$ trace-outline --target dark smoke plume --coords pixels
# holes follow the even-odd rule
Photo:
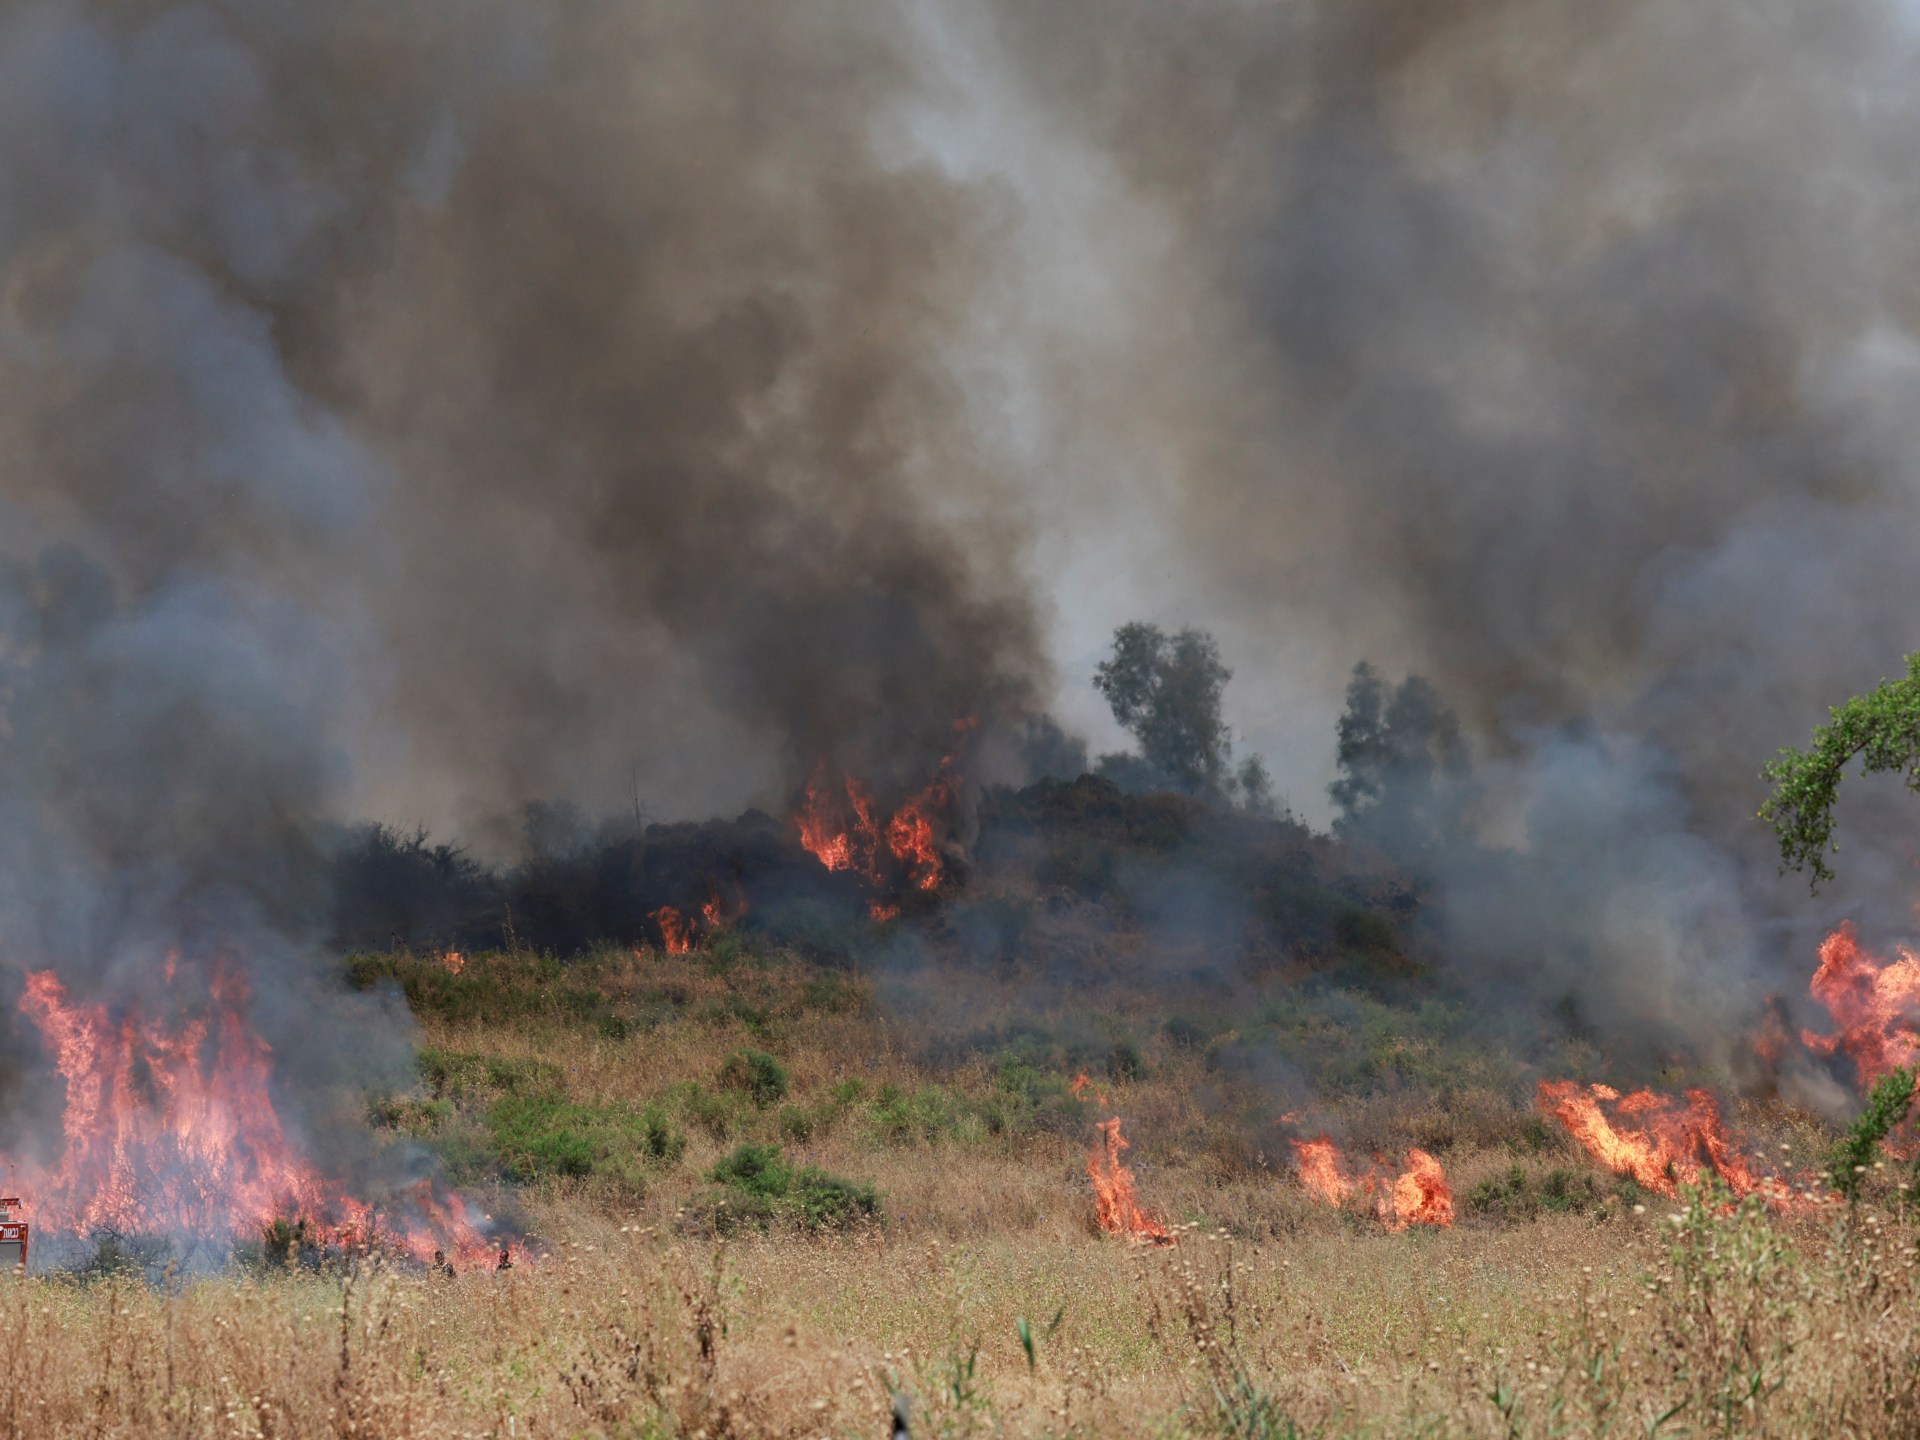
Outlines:
[[[242,965],[284,1074],[317,1086],[399,1072],[393,1027],[314,1024],[319,854],[337,821],[366,813],[485,829],[533,798],[571,796],[672,809],[786,797],[819,759],[858,767],[881,787],[923,784],[963,716],[1021,721],[1043,666],[1024,589],[1017,484],[975,426],[953,356],[989,306],[1002,206],[912,157],[889,122],[921,83],[909,21],[860,5],[553,6],[535,3],[100,4],[49,0],[0,15],[0,862],[0,964],[54,968],[92,995],[157,1004],[161,955]]]
[[[1920,37],[1911,8],[1873,2],[1779,8],[1717,0],[1577,6],[1486,0],[999,6],[996,44],[1044,116],[1114,167],[1101,203],[1147,222],[1110,231],[1106,255],[1143,276],[1131,354],[1087,387],[1111,396],[1125,446],[1157,452],[1178,472],[1163,506],[1190,556],[1182,593],[1252,676],[1284,654],[1322,705],[1355,658],[1425,675],[1460,715],[1506,811],[1502,838],[1531,856],[1518,873],[1454,875],[1458,948],[1465,963],[1505,955],[1513,972],[1548,970],[1618,1022],[1661,1022],[1682,1035],[1751,1013],[1754,986],[1805,985],[1817,923],[1845,909],[1905,918],[1913,881],[1898,842],[1914,834],[1913,813],[1867,803],[1844,827],[1843,890],[1817,915],[1799,884],[1776,881],[1755,771],[1783,743],[1801,743],[1828,703],[1899,668],[1920,599],[1920,496],[1912,469],[1920,371],[1913,67]]]

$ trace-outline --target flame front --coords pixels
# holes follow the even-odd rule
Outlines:
[[[1121,1118],[1115,1117],[1098,1123],[1103,1143],[1088,1157],[1087,1170],[1094,1189],[1096,1218],[1102,1230],[1138,1244],[1171,1245],[1173,1241],[1167,1227],[1158,1219],[1142,1208],[1137,1197],[1134,1176],[1121,1157],[1130,1144],[1121,1133]]]
[[[1810,983],[1811,992],[1829,1012],[1840,1029],[1826,1038],[1803,1030],[1802,1041],[1820,1055],[1845,1054],[1854,1064],[1862,1092],[1895,1067],[1912,1067],[1920,1056],[1920,1035],[1916,1035],[1916,1018],[1920,1016],[1920,954],[1900,946],[1899,959],[1889,962],[1863,949],[1850,922],[1829,935],[1819,950],[1820,963]]]
[[[1536,1095],[1540,1110],[1556,1119],[1593,1158],[1617,1174],[1631,1177],[1646,1190],[1673,1197],[1681,1186],[1696,1185],[1709,1174],[1717,1175],[1738,1196],[1759,1193],[1777,1204],[1790,1204],[1791,1192],[1785,1182],[1775,1177],[1757,1174],[1730,1138],[1712,1094],[1702,1089],[1687,1089],[1684,1101],[1643,1088],[1625,1095],[1604,1084],[1581,1085],[1572,1081],[1541,1081]]]
[[[1375,1215],[1391,1230],[1402,1231],[1416,1224],[1442,1228],[1452,1226],[1454,1215],[1453,1197],[1441,1164],[1430,1154],[1415,1147],[1407,1150],[1405,1170],[1391,1177],[1378,1167],[1356,1175],[1333,1141],[1324,1134],[1311,1141],[1292,1140],[1297,1173],[1303,1187],[1317,1202],[1336,1207],[1345,1205],[1357,1195],[1372,1195]]]
[[[166,1026],[130,1014],[116,1021],[105,1005],[75,1002],[52,970],[30,973],[20,1004],[50,1045],[66,1088],[62,1151],[57,1165],[9,1164],[9,1186],[23,1196],[24,1217],[52,1234],[82,1237],[105,1229],[125,1234],[181,1234],[218,1245],[256,1236],[275,1219],[302,1220],[329,1244],[389,1244],[425,1261],[438,1248],[464,1264],[482,1263],[493,1254],[457,1196],[442,1198],[424,1181],[401,1197],[406,1219],[379,1214],[303,1161],[288,1140],[270,1094],[271,1050],[243,1019],[244,989],[232,978],[217,978],[211,986],[212,1014]]]

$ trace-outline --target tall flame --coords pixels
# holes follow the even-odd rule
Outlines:
[[[1829,935],[1819,950],[1820,963],[1810,983],[1811,993],[1824,1005],[1840,1028],[1825,1038],[1803,1030],[1802,1041],[1816,1053],[1829,1056],[1839,1051],[1853,1061],[1859,1086],[1863,1091],[1893,1068],[1913,1066],[1920,1057],[1920,1034],[1916,1034],[1916,1019],[1920,1017],[1920,954],[1900,946],[1898,959],[1889,962],[1863,949],[1850,922]]]
[[[1170,1245],[1174,1242],[1166,1226],[1143,1208],[1138,1201],[1134,1176],[1122,1159],[1123,1152],[1131,1146],[1121,1132],[1121,1119],[1116,1117],[1098,1123],[1102,1144],[1088,1157],[1087,1170],[1094,1189],[1097,1222],[1104,1232],[1120,1236],[1136,1244]]]
[[[458,1196],[442,1199],[424,1182],[402,1197],[405,1219],[377,1213],[304,1160],[287,1138],[270,1093],[271,1050],[244,1020],[245,988],[232,977],[216,976],[210,986],[211,1013],[166,1025],[129,1014],[116,1020],[105,1005],[76,1002],[51,969],[30,973],[19,1006],[45,1036],[66,1086],[62,1151],[57,1165],[9,1164],[9,1188],[23,1196],[25,1216],[44,1233],[80,1237],[105,1229],[127,1234],[180,1234],[217,1245],[256,1236],[275,1219],[302,1220],[329,1244],[390,1244],[424,1261],[439,1249],[468,1265],[493,1256]]]

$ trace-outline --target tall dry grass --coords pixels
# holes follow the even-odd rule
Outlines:
[[[513,1197],[545,1257],[507,1272],[440,1277],[369,1265],[339,1273],[238,1274],[176,1282],[40,1277],[0,1283],[0,1436],[861,1437],[885,1435],[894,1392],[911,1398],[917,1437],[1854,1435],[1920,1434],[1920,1229],[1880,1175],[1854,1210],[1789,1217],[1606,1192],[1583,1213],[1462,1213],[1456,1229],[1388,1234],[1369,1217],[1312,1204],[1259,1124],[1260,1077],[1241,1081],[1190,1045],[1150,1043],[1141,1073],[1101,1079],[1133,1140],[1142,1198],[1177,1226],[1177,1247],[1138,1249],[1094,1232],[1084,1164],[1094,1116],[1065,1108],[995,1134],[975,1117],[920,1133],[879,1128],[871,1104],[834,1109],[826,1099],[849,1079],[982,1101],[997,1085],[995,1057],[956,1043],[937,970],[900,980],[884,1007],[855,992],[812,1005],[804,967],[744,963],[723,971],[702,957],[611,956],[592,973],[613,1011],[654,1014],[646,1027],[608,1026],[600,1012],[517,1001],[511,1021],[421,1012],[428,1045],[534,1063],[580,1105],[656,1105],[690,1079],[710,1084],[743,1046],[775,1052],[792,1077],[791,1104],[819,1117],[804,1139],[783,1138],[794,1159],[875,1183],[885,1199],[882,1222],[839,1233],[706,1233],[699,1202],[709,1167],[739,1139],[782,1139],[776,1109],[744,1109],[724,1136],[688,1120],[685,1152],[643,1166],[643,1183],[548,1177]],[[1461,1198],[1486,1177],[1580,1163],[1512,1094],[1469,1069],[1443,1084],[1326,1093],[1317,1116],[1361,1148],[1421,1143],[1439,1149]],[[964,1025],[1084,1026],[1085,999],[1038,1000],[1019,979],[986,977],[970,987]],[[1757,1138],[1811,1159],[1826,1138],[1811,1120],[1762,1106],[1742,1116]],[[1117,1018],[1152,1014],[1154,998],[1110,993],[1099,1007]]]
[[[1604,1221],[1561,1216],[1520,1227],[1388,1235],[1323,1215],[1288,1240],[1240,1241],[1217,1229],[1184,1228],[1174,1249],[1139,1249],[1075,1230],[1007,1233],[951,1242],[876,1230],[824,1239],[777,1233],[719,1243],[648,1224],[553,1208],[544,1225],[569,1234],[538,1267],[449,1279],[368,1268],[346,1275],[208,1279],[177,1287],[32,1278],[0,1289],[0,1433],[9,1436],[869,1436],[883,1434],[892,1392],[909,1394],[921,1436],[1412,1435],[1911,1435],[1920,1430],[1920,1295],[1915,1294],[1916,1227],[1884,1208],[1794,1223],[1698,1203]]]

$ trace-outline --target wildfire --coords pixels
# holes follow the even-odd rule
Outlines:
[[[1136,1244],[1170,1245],[1174,1243],[1171,1234],[1162,1222],[1142,1208],[1137,1198],[1134,1176],[1121,1157],[1131,1144],[1122,1134],[1120,1117],[1097,1122],[1103,1143],[1088,1156],[1087,1171],[1094,1190],[1097,1221],[1104,1232],[1120,1236]]]
[[[1383,1205],[1390,1207],[1390,1219],[1385,1208],[1381,1213],[1391,1229],[1399,1230],[1418,1224],[1445,1228],[1452,1225],[1454,1210],[1452,1195],[1442,1167],[1434,1157],[1419,1148],[1410,1148],[1407,1153],[1407,1169],[1393,1181]]]
[[[1916,1019],[1920,1019],[1920,954],[1900,946],[1898,959],[1889,962],[1861,948],[1853,925],[1847,922],[1826,938],[1819,951],[1820,963],[1810,983],[1811,992],[1829,1012],[1840,1029],[1826,1038],[1803,1030],[1801,1040],[1818,1055],[1845,1054],[1854,1064],[1862,1092],[1893,1068],[1913,1066],[1920,1055],[1920,1034],[1916,1034]]]
[[[725,930],[730,923],[725,904],[719,894],[714,894],[694,913],[669,905],[650,912],[649,917],[660,930],[664,949],[670,954],[689,954],[706,935]]]
[[[1091,1094],[1097,1104],[1103,1107],[1109,1106],[1109,1100],[1105,1093],[1097,1089],[1087,1073],[1083,1071],[1076,1075],[1069,1085],[1069,1091],[1075,1099],[1084,1100]]]
[[[946,879],[946,865],[936,840],[937,826],[951,814],[959,789],[957,746],[942,759],[932,781],[882,820],[872,792],[857,778],[845,774],[836,786],[824,761],[809,780],[795,824],[801,844],[829,871],[851,871],[876,888],[887,892],[905,886],[931,893]],[[876,898],[869,906],[876,921],[897,917],[899,905]],[[965,719],[954,726],[957,740],[973,730],[975,721]]]
[[[1353,1181],[1346,1175],[1338,1149],[1329,1138],[1324,1136],[1312,1141],[1292,1141],[1299,1178],[1311,1196],[1322,1203],[1337,1206],[1345,1203],[1355,1188]]]
[[[439,962],[450,974],[457,975],[461,974],[466,964],[466,958],[461,952],[449,950],[439,956]]]
[[[1433,1156],[1415,1147],[1407,1150],[1405,1170],[1391,1177],[1378,1167],[1356,1176],[1333,1141],[1325,1134],[1311,1141],[1292,1140],[1298,1176],[1310,1196],[1321,1203],[1341,1207],[1357,1195],[1373,1196],[1373,1208],[1380,1221],[1393,1231],[1405,1230],[1416,1224],[1445,1228],[1453,1224],[1454,1207],[1451,1191],[1442,1166]]]
[[[130,1014],[116,1020],[105,1005],[75,1002],[51,970],[30,973],[19,1006],[46,1038],[66,1087],[62,1152],[56,1165],[10,1164],[10,1187],[25,1197],[25,1215],[41,1233],[82,1237],[104,1229],[127,1234],[175,1233],[218,1246],[256,1235],[273,1220],[303,1221],[329,1244],[390,1244],[424,1261],[441,1249],[463,1264],[483,1263],[492,1253],[458,1196],[440,1197],[425,1181],[399,1198],[405,1217],[383,1214],[345,1192],[302,1158],[287,1139],[270,1094],[271,1050],[244,1020],[245,988],[229,977],[214,978],[211,1013],[164,1025]]]
[[[1717,1176],[1738,1196],[1759,1193],[1775,1204],[1792,1204],[1792,1194],[1785,1180],[1756,1172],[1728,1134],[1713,1096],[1702,1089],[1687,1089],[1684,1101],[1643,1088],[1625,1095],[1602,1083],[1584,1086],[1572,1081],[1541,1081],[1537,1092],[1540,1111],[1558,1120],[1589,1154],[1616,1174],[1630,1176],[1645,1189],[1664,1196],[1674,1196],[1681,1186],[1698,1184],[1709,1173]]]
[[[650,917],[661,930],[666,951],[670,954],[688,954],[693,948],[696,932],[694,922],[673,906],[664,906],[651,913]]]

